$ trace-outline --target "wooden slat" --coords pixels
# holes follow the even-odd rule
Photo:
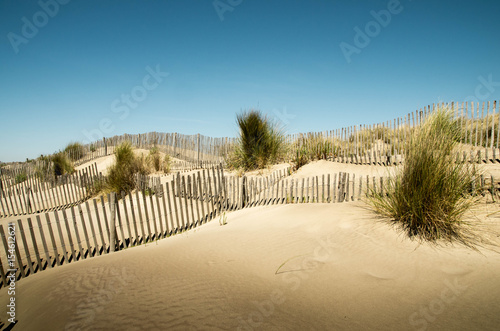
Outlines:
[[[124,236],[124,247],[130,247],[132,244],[132,238],[133,236],[131,230],[129,217],[129,213],[127,207],[127,203],[126,196],[125,192],[122,191],[121,193],[121,197],[122,199],[125,217],[126,227],[127,225],[128,237],[128,241],[127,241]]]
[[[95,252],[92,253],[92,256],[95,256],[96,254],[100,255],[100,251],[98,246],[97,237],[95,230],[94,224],[91,213],[90,207],[88,201],[85,201],[85,205],[88,217],[90,227],[91,231],[92,239],[94,244]]]
[[[44,250],[47,263],[47,267],[52,268],[52,263],[49,252],[42,226],[41,219],[39,215],[36,215],[37,223],[43,248]]]
[[[63,220],[64,222],[68,240],[69,241],[69,245],[71,249],[71,253],[70,256],[72,257],[72,261],[76,261],[77,257],[75,248],[74,247],[73,238],[72,238],[70,229],[69,222],[65,209],[63,209],[62,212],[63,216]],[[68,262],[72,262],[70,261],[68,260]]]
[[[144,189],[142,192],[142,196],[143,200],[145,217],[145,222],[147,227],[148,239],[150,241],[154,240],[153,239],[150,223],[150,220],[148,210],[147,202],[146,197]]]
[[[62,264],[60,260],[58,250],[57,252],[57,247],[53,231],[51,224],[50,218],[48,213],[45,214],[46,218],[46,221],[49,232],[50,240],[51,238],[52,247],[54,252],[54,256],[56,263],[57,266],[60,266]],[[65,262],[67,262],[67,258],[65,254],[64,255],[66,258]],[[64,253],[65,252],[65,248],[63,248]]]
[[[142,215],[141,208],[138,191],[136,191],[136,198],[137,208],[139,219],[140,226],[142,235],[142,243],[146,243],[147,241],[147,237],[145,233],[143,217]]]
[[[116,210],[115,210],[117,206],[115,200],[116,196],[114,192],[111,192],[108,196],[109,205],[110,213],[109,217],[110,221],[110,227],[109,225],[110,231],[109,243],[110,245],[110,253],[115,252],[117,246],[120,247],[117,244],[116,218]]]
[[[204,204],[205,198],[204,199],[205,194],[201,181],[200,171],[199,173],[198,171],[197,181],[198,187],[199,197],[201,204],[202,220],[200,221],[204,224],[207,220],[204,208]],[[207,208],[208,210],[208,205]]]
[[[103,213],[103,220],[105,225],[106,231],[107,236],[104,237],[109,240],[110,236],[110,227],[108,219],[108,214],[105,207],[104,196],[101,195],[100,197],[101,205]],[[107,194],[108,201],[110,201],[110,194]],[[111,247],[111,243],[109,243],[109,247]],[[109,213],[111,214],[111,209],[110,209]],[[112,207],[110,205],[109,208],[111,208]]]
[[[73,225],[75,233],[76,240],[79,248],[80,255],[80,259],[84,259],[85,257],[85,251],[83,248],[82,244],[82,240],[80,237],[79,231],[78,228],[78,222],[75,214],[74,207],[73,205],[70,209],[71,211],[71,220],[70,220]],[[87,237],[87,241],[88,243],[88,239]]]
[[[0,224],[0,236],[2,237],[2,241],[5,251],[7,257],[8,257],[13,254],[11,254],[8,250],[13,251],[12,250],[9,245],[14,245],[14,252],[16,256],[16,263],[18,266],[19,273],[21,277],[25,277],[26,275],[25,274],[24,267],[19,250],[17,244],[17,240],[15,240],[15,235],[14,238],[14,242],[10,242],[7,238],[4,231],[3,226],[4,225]],[[14,269],[9,266],[8,270],[9,269]],[[12,223],[14,226],[15,227],[15,223]],[[7,226],[9,230],[9,225],[7,225]],[[17,280],[17,276],[16,274],[16,278]]]
[[[149,198],[150,202],[151,210],[153,224],[154,226],[154,236],[155,240],[158,240],[159,235],[158,234],[157,224],[156,219],[154,208],[154,206],[152,194],[149,195],[150,199]]]
[[[25,253],[25,257],[26,257],[30,274],[33,274],[34,272],[33,263],[32,265],[31,255],[28,247],[26,238],[22,222],[19,218],[17,221],[17,222],[19,229],[19,233],[21,237],[22,242]]]
[[[163,238],[165,237],[165,233],[163,227],[163,223],[161,207],[160,200],[159,196],[162,192],[158,186],[156,187],[155,198],[158,216],[158,219],[160,227],[159,239]],[[166,212],[165,214],[165,219],[166,217]]]
[[[115,205],[116,219],[118,222],[118,227],[120,231],[121,237],[123,242],[123,246],[124,248],[126,247],[125,245],[126,239],[124,233],[123,225],[122,221],[121,214],[119,206],[118,195],[119,194],[115,193]],[[119,237],[118,239],[118,235],[116,235],[116,240],[118,247],[121,247]]]
[[[38,271],[39,271],[43,270],[43,266],[41,261],[37,243],[33,227],[32,223],[30,218],[27,218],[28,228],[29,226],[29,231],[33,245],[34,253],[35,251],[35,256],[37,261]]]
[[[173,212],[175,212],[176,220],[175,232],[180,232],[182,227],[182,226],[179,219],[179,213],[177,208],[177,204],[175,190],[175,184],[173,179],[170,183],[171,185],[171,192],[172,200],[174,207]],[[168,184],[167,186],[167,193],[170,197],[170,192],[168,192]],[[169,202],[170,204],[170,199]]]
[[[82,227],[87,248],[87,257],[93,257],[92,250],[88,234],[88,232],[85,220],[83,211],[80,204],[78,204],[77,209],[78,207],[78,212]]]
[[[104,233],[102,225],[100,216],[99,215],[99,210],[97,204],[97,200],[95,199],[93,199],[94,210],[96,218],[98,228],[100,236],[102,247],[103,253],[105,254],[107,253],[106,242],[104,238]],[[99,256],[101,253],[99,249],[99,251]]]

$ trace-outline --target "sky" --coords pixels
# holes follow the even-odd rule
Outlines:
[[[0,0],[0,162],[22,161],[58,151],[71,142],[85,143],[125,133],[174,132],[219,137],[237,137],[236,114],[249,109],[258,109],[284,127],[287,133],[333,130],[352,125],[379,123],[399,117],[433,103],[471,101],[478,102],[500,100],[500,1],[396,0],[381,1],[341,0],[198,0],[133,1],[129,0]]]

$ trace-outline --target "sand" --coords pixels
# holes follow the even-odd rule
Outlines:
[[[376,219],[362,202],[338,204],[313,204],[269,206],[241,210],[228,214],[228,224],[222,227],[215,220],[198,228],[164,240],[48,270],[20,280],[16,290],[18,330],[235,330],[369,330],[494,330],[500,324],[500,254],[483,248],[480,253],[464,247],[436,246],[412,242],[387,223]],[[484,210],[480,213],[492,229],[498,229],[500,214],[486,218]],[[8,298],[5,288],[0,291],[0,304],[5,308]]]
[[[500,324],[500,219],[500,205],[482,203],[468,215],[471,220],[481,221],[485,237],[496,243],[474,250],[462,246],[436,245],[411,241],[388,222],[375,216],[362,201],[337,204],[310,204],[267,206],[246,209],[226,214],[228,225],[220,226],[216,219],[195,229],[159,241],[40,272],[19,281],[16,286],[16,317],[20,322],[13,330],[335,330],[496,330]],[[305,166],[291,176],[299,178],[343,171],[364,176],[382,175],[393,168],[350,165],[321,161]],[[0,306],[5,307],[10,297],[5,287],[0,292]],[[1,310],[0,321],[6,323],[7,315]],[[98,169],[105,165],[108,160],[99,160]],[[280,165],[267,172],[282,169],[287,165]],[[491,170],[498,171],[498,166],[490,166]]]

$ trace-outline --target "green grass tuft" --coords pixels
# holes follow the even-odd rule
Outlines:
[[[237,115],[237,123],[240,130],[240,134],[237,145],[226,161],[228,166],[233,169],[242,169],[247,170],[262,169],[268,166],[282,161],[286,153],[285,137],[283,132],[276,124],[272,122],[259,111],[255,110],[251,110]]]
[[[457,240],[469,246],[471,242],[471,234],[469,224],[461,220],[464,214],[474,204],[475,200],[472,190],[473,183],[479,174],[473,165],[465,163],[456,163],[453,152],[456,147],[460,130],[453,120],[453,115],[447,108],[437,110],[426,122],[411,135],[404,152],[404,163],[397,173],[389,179],[384,188],[386,194],[381,195],[373,191],[369,192],[369,201],[376,212],[384,216],[392,218],[409,236],[423,240],[434,241],[440,239],[451,241]]]
[[[21,183],[27,180],[27,176],[25,172],[20,172],[22,173],[17,174],[15,178],[15,180],[16,184]]]
[[[59,152],[53,155],[52,154],[51,161],[53,162],[54,170],[54,176],[58,176],[66,174],[70,174],[74,172],[74,168],[73,164],[69,158],[67,156],[65,152]]]
[[[144,158],[140,158],[136,156],[130,143],[126,142],[116,148],[115,153],[115,162],[109,169],[106,185],[106,189],[120,194],[121,192],[130,193],[136,186],[135,174],[139,173],[144,175],[148,173]]]

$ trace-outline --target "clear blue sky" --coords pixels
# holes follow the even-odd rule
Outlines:
[[[409,0],[393,1],[262,0],[172,1],[44,0],[38,1],[0,0],[0,142],[0,162],[21,161],[57,151],[72,141],[85,142],[105,136],[154,131],[213,136],[236,136],[235,114],[248,108],[258,108],[272,117],[285,119],[288,133],[329,130],[351,125],[376,123],[389,120],[435,102],[461,101],[473,98],[479,101],[500,100],[500,1],[463,1]],[[491,81],[486,88],[479,78]],[[372,12],[381,13],[378,22]]]

